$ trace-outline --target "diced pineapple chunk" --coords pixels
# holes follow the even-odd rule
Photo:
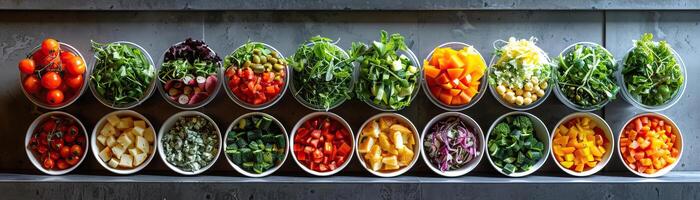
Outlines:
[[[124,117],[123,119],[122,117],[116,127],[118,129],[122,130],[130,128],[134,127],[133,126],[133,119],[130,117]]]
[[[97,139],[97,140],[101,145],[105,146],[106,144],[107,137],[103,135],[98,135],[96,139]]]
[[[150,143],[154,142],[155,138],[155,133],[152,127],[147,127],[149,128],[146,128],[143,134],[144,138]]]
[[[143,136],[143,134],[145,130],[144,128],[140,127],[134,127],[131,131],[132,134],[136,136]]]
[[[123,154],[120,159],[119,164],[118,166],[121,167],[128,168],[132,168],[133,166],[133,157],[131,155],[127,154]]]
[[[136,127],[138,127],[144,129],[146,128],[146,124],[144,120],[136,120],[133,122],[133,126]]]
[[[375,141],[376,141],[374,137],[365,137],[358,147],[358,151],[361,153],[368,153],[370,150],[373,145],[374,147]]]
[[[111,147],[115,145],[116,144],[116,140],[114,136],[108,136],[106,140],[106,142],[107,146]]]
[[[117,159],[113,158],[111,158],[108,163],[108,167],[109,166],[113,168],[117,168],[119,163],[119,161]]]
[[[379,120],[379,125],[381,130],[384,131],[388,130],[391,125],[395,124],[395,119],[391,117],[381,117]]]
[[[121,159],[121,158],[126,150],[125,149],[125,148],[120,145],[115,145],[111,147],[111,150],[113,154],[116,158]]]
[[[385,157],[382,159],[382,163],[386,165],[398,165],[398,161],[396,156],[387,156],[389,157]]]
[[[117,140],[118,143],[125,147],[129,147],[132,144],[133,140],[126,134],[122,134]]]
[[[118,116],[116,115],[111,115],[107,117],[107,119],[108,123],[112,126],[117,126],[119,124],[120,120]]]
[[[386,151],[393,148],[391,144],[387,135],[382,132],[379,137],[379,144],[381,148],[382,149]]]
[[[392,140],[394,144],[396,149],[402,149],[404,146],[404,141],[401,132],[397,131],[392,133]]]
[[[133,165],[134,167],[139,166],[146,160],[147,156],[147,154],[146,153],[142,153],[140,154],[136,154],[138,155],[134,156],[134,160]]]
[[[408,134],[412,133],[411,130],[400,124],[394,124],[393,126],[392,124],[390,128],[391,132],[395,132],[398,131],[402,133],[408,133]]]
[[[132,148],[128,149],[129,154],[133,157],[134,157],[139,154],[142,153],[136,148]]]
[[[409,164],[413,159],[414,155],[414,152],[410,149],[406,147],[405,147],[399,150],[398,158],[399,164],[401,166],[405,166]]]
[[[112,125],[108,124],[107,124],[101,129],[100,134],[108,137],[116,134],[116,130]]]
[[[136,141],[136,145],[134,146],[143,152],[149,152],[149,144],[144,137],[138,136],[137,135]]]
[[[385,164],[382,169],[383,170],[396,170],[400,168],[400,166],[398,165],[393,165]]]
[[[363,130],[363,136],[375,137],[375,138],[379,137],[379,135],[381,131],[377,122],[375,121],[371,121]]]
[[[103,162],[108,162],[112,157],[112,152],[110,148],[111,147],[106,147],[101,151],[99,152],[99,156]]]

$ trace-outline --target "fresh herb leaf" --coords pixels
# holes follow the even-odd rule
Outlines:
[[[557,58],[558,68],[554,71],[558,82],[558,86],[563,95],[573,103],[584,108],[600,108],[604,104],[615,98],[616,95],[619,90],[614,78],[614,74],[617,69],[617,66],[611,54],[600,45],[587,45],[577,44],[569,51]]]

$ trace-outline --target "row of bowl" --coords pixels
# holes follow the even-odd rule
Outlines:
[[[130,42],[116,42],[111,44],[125,46],[141,52],[152,73],[159,76],[151,79],[150,84],[146,84],[137,90],[142,92],[140,98],[118,105],[99,94],[105,94],[103,86],[96,86],[96,67],[104,64],[105,60],[96,55],[89,72],[82,75],[84,82],[74,96],[58,104],[50,104],[42,101],[44,93],[35,96],[29,92],[26,78],[21,78],[24,94],[37,105],[49,109],[58,109],[69,105],[81,95],[87,85],[101,103],[114,109],[130,109],[144,101],[158,88],[164,99],[173,106],[187,110],[200,108],[210,102],[223,84],[228,95],[238,105],[251,110],[262,110],[277,103],[284,94],[294,73],[281,53],[272,46],[257,42],[249,42],[238,48],[224,59],[224,66],[214,51],[201,41],[189,39],[174,45],[165,53],[161,67],[156,67],[147,51],[138,45]],[[596,105],[586,106],[576,105],[562,90],[557,77],[556,73],[533,79],[529,87],[518,88],[504,87],[497,75],[498,66],[504,65],[502,50],[493,55],[488,68],[486,68],[483,57],[473,46],[459,42],[450,42],[437,46],[424,61],[423,66],[410,49],[401,50],[396,53],[405,56],[420,72],[409,98],[409,102],[414,99],[421,87],[432,102],[440,108],[450,111],[458,111],[466,109],[476,104],[485,92],[488,83],[490,91],[502,105],[514,110],[523,111],[531,109],[541,104],[550,94],[554,85],[556,95],[566,106],[579,111],[593,111],[601,108],[616,96],[616,90]],[[172,49],[199,45],[210,55],[212,71],[208,74],[198,74],[188,72],[171,80],[163,80],[161,76],[168,76],[170,71],[166,71],[163,66],[175,66],[170,63],[178,50]],[[645,105],[629,92],[620,68],[608,51],[596,43],[580,42],[565,48],[560,55],[564,57],[581,46],[603,49],[612,59],[612,69],[615,73],[616,84],[620,86],[624,99],[638,108],[649,111],[658,111],[668,108],[678,101],[682,95],[687,81],[682,82],[678,91],[674,91],[667,101],[661,105],[653,106]],[[434,58],[437,50],[441,56],[444,49],[467,51],[475,56],[469,62],[477,66],[485,66],[477,69],[485,72],[464,73],[459,80],[455,77],[449,77],[444,66],[438,66],[442,57]],[[281,68],[261,68],[266,76],[250,71],[252,79],[246,83],[246,72],[241,60],[235,57],[239,53],[246,53],[250,56],[273,59],[275,63],[269,65]],[[313,105],[303,98],[296,95],[300,89],[292,82],[291,86],[295,99],[308,108],[318,111],[326,111],[341,105],[346,99],[339,100],[325,106]],[[273,75],[269,80],[271,85],[254,85],[251,90],[266,91],[257,93],[250,99],[246,99],[252,95],[241,91],[249,90],[248,82],[260,82],[260,75],[265,81],[268,72]],[[551,63],[546,53],[534,45],[534,41],[530,40],[533,51],[541,57],[543,65],[550,66],[556,71],[558,64]],[[445,87],[427,68],[444,71],[445,77],[453,78]],[[448,103],[453,96],[445,95],[452,92],[456,100],[460,90],[457,85],[465,91],[470,90],[463,101],[452,101],[456,104]],[[404,107],[394,108],[378,105],[370,100],[365,99],[366,104],[383,111],[396,111]],[[59,44],[66,51],[73,52],[76,56],[82,58],[79,51],[64,42]],[[681,74],[685,78],[685,67],[679,55],[671,49],[674,57],[679,63]],[[351,84],[355,84],[358,77],[358,69],[354,69]],[[512,40],[497,49],[503,49],[509,45],[520,41]],[[347,56],[342,48],[332,45]],[[40,52],[42,47],[37,47],[33,52]],[[257,61],[250,65],[256,65],[263,62]],[[254,54],[253,48],[259,52],[267,52]],[[205,93],[200,97],[195,93]],[[458,84],[450,86],[454,81]],[[264,100],[259,100],[260,94]]]
[[[222,152],[231,166],[241,174],[252,177],[268,176],[281,167],[290,151],[294,160],[304,171],[317,176],[330,176],[342,170],[355,155],[370,173],[382,177],[398,176],[408,171],[418,159],[419,153],[433,172],[448,177],[462,176],[473,170],[485,154],[493,167],[502,174],[512,177],[526,176],[538,170],[545,162],[550,154],[561,169],[572,176],[589,176],[603,169],[610,159],[615,145],[621,159],[629,170],[642,177],[657,177],[669,172],[678,163],[682,153],[682,135],[676,124],[666,116],[655,113],[642,113],[628,120],[616,139],[606,121],[593,113],[583,112],[570,114],[559,121],[551,133],[543,122],[532,114],[516,111],[505,114],[497,119],[485,134],[475,120],[462,113],[454,112],[443,113],[430,120],[420,135],[417,129],[410,120],[396,113],[380,113],[367,120],[355,134],[349,124],[338,115],[328,112],[314,112],[303,117],[293,128],[289,136],[282,123],[268,114],[257,112],[245,114],[233,121],[223,135],[211,117],[196,111],[182,111],[168,118],[157,133],[149,120],[139,113],[129,110],[119,110],[108,114],[99,120],[89,138],[84,126],[76,117],[61,111],[48,112],[37,118],[28,129],[25,142],[28,158],[42,172],[53,175],[65,174],[78,167],[89,150],[104,168],[117,174],[133,174],[146,167],[157,153],[170,169],[184,175],[194,175],[204,172],[213,165]],[[583,160],[581,169],[574,169],[571,163]],[[513,129],[500,134],[503,124],[510,125]],[[653,159],[653,165],[664,163],[650,171],[646,171]],[[595,147],[599,155],[584,153]],[[668,152],[668,158],[653,152]],[[514,169],[506,170],[504,164],[513,165]],[[69,146],[65,156],[61,145]],[[559,153],[562,148],[571,148],[569,152]],[[667,139],[657,141],[647,135]],[[442,144],[451,146],[440,148],[440,140],[445,140]],[[587,167],[584,157],[591,156]],[[575,128],[580,135],[572,135]]]

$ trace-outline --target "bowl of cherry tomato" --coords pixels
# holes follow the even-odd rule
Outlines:
[[[47,109],[61,109],[75,102],[84,91],[86,87],[87,67],[83,56],[77,49],[65,43],[47,37],[39,46],[35,47],[27,57],[20,60],[18,66],[20,73],[20,79],[22,90],[29,100],[38,106]]]
[[[224,62],[226,69],[224,86],[229,97],[237,104],[249,110],[260,110],[268,108],[278,102],[284,94],[288,86],[289,74],[290,73],[288,63],[282,54],[275,48],[267,44],[259,42],[249,42],[235,49],[230,55],[225,57]]]
[[[347,122],[339,116],[330,112],[314,112],[303,117],[294,127],[290,137],[290,147],[292,147],[292,156],[297,164],[305,171],[313,175],[320,176],[330,176],[340,171],[345,168],[352,158],[352,154],[354,150],[355,143],[352,130]]]
[[[85,158],[87,151],[87,135],[84,125],[74,116],[62,111],[53,111],[41,115],[30,125],[25,138],[26,152],[29,159],[34,166],[45,174],[54,175],[60,175],[68,173],[75,169]]]

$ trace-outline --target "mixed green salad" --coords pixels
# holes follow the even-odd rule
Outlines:
[[[382,31],[380,41],[375,41],[370,45],[357,42],[352,44],[352,48],[350,52],[350,57],[359,64],[359,78],[355,88],[355,93],[359,99],[379,107],[391,110],[400,110],[410,105],[412,99],[412,94],[419,88],[418,69],[405,54],[398,55],[398,50],[409,50],[404,41],[404,37],[397,33],[388,36],[386,31]]]
[[[91,83],[99,96],[110,102],[114,106],[118,107],[137,102],[146,96],[151,82],[155,79],[155,72],[154,68],[140,49],[123,43],[112,43],[104,44],[91,41],[92,48],[95,54],[96,61],[95,66],[90,78]]]
[[[562,94],[572,103],[585,109],[592,108],[598,109],[615,97],[620,88],[616,84],[614,74],[617,70],[617,66],[612,55],[600,45],[576,44],[569,50],[557,58],[557,67],[554,73],[556,77],[558,86]]]

